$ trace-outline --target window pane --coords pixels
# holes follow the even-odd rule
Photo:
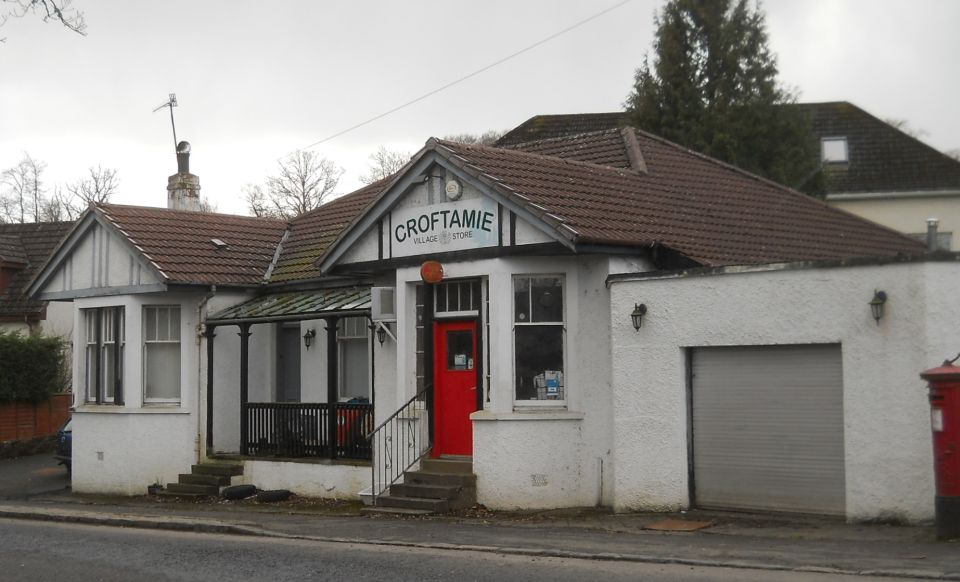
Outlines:
[[[157,329],[156,320],[157,314],[155,308],[147,307],[144,311],[145,337],[144,335],[146,341],[155,341],[157,338]]]
[[[468,330],[463,331],[449,331],[446,333],[447,353],[447,370],[472,370],[474,366],[473,332]]]
[[[116,353],[115,344],[109,344],[103,346],[102,350],[104,355],[102,365],[103,367],[102,372],[104,391],[107,400],[113,399],[115,390],[115,376],[114,369]]]
[[[155,307],[157,324],[156,339],[159,341],[165,341],[170,339],[169,332],[169,309],[162,307]]]
[[[172,341],[180,341],[180,307],[176,306],[167,308],[167,312],[169,316],[169,339]]]
[[[563,327],[556,325],[515,326],[516,400],[564,400],[563,367]]]
[[[518,278],[514,280],[515,321],[525,323],[530,321],[530,300],[529,296],[530,284],[530,278]]]
[[[563,322],[562,280],[557,277],[540,277],[531,280],[532,288],[532,295],[531,299],[532,307],[532,322]]]
[[[86,347],[85,360],[85,371],[86,391],[88,400],[96,400],[96,370],[97,348],[95,343]]]
[[[144,369],[145,395],[147,399],[179,400],[180,394],[180,344],[161,344],[149,343],[144,346],[145,371]]]
[[[341,388],[340,397],[345,398],[351,398],[360,397],[369,399],[369,383],[368,342],[363,339],[351,339],[342,341],[340,345],[341,353]]]

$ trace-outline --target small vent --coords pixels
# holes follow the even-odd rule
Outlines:
[[[371,320],[378,321],[391,322],[396,321],[395,288],[391,287],[371,287]]]
[[[211,243],[215,246],[217,250],[221,250],[227,248],[228,244],[220,239],[216,238],[212,238],[214,239],[211,239]]]

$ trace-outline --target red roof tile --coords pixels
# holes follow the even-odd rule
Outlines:
[[[73,222],[50,222],[48,223],[0,224],[0,236],[5,242],[0,250],[1,255],[11,262],[26,262],[26,266],[18,270],[5,289],[0,289],[0,318],[25,317],[31,320],[37,320],[43,314],[46,302],[27,298],[25,294],[28,284],[40,269],[61,240],[72,227]]]
[[[158,268],[169,283],[188,284],[255,285],[261,283],[287,225],[286,221],[242,216],[173,210],[158,208],[104,204],[97,206],[103,215],[127,237]],[[211,239],[219,239],[226,243],[226,248],[218,249]]]

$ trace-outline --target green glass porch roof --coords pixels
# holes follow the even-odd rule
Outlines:
[[[370,287],[351,287],[279,293],[260,296],[210,315],[206,320],[208,324],[224,324],[246,322],[264,322],[321,318],[329,316],[365,314],[369,313],[371,304]]]

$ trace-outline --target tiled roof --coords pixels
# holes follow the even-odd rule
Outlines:
[[[383,191],[394,177],[390,176],[321,206],[292,220],[290,235],[283,245],[280,259],[271,276],[271,283],[283,283],[320,277],[320,271],[315,265],[317,260],[340,233],[347,226]]]
[[[662,244],[705,265],[735,265],[868,256],[923,253],[923,245],[891,230],[830,207],[818,201],[643,132],[634,133],[649,172],[644,173],[519,151],[438,141],[432,146],[453,162],[532,211],[560,231],[570,232],[575,243],[639,246]],[[613,142],[621,138],[616,129],[595,137]]]
[[[51,222],[45,223],[11,224],[0,224],[0,239],[6,242],[0,242],[0,254],[6,259],[20,257],[28,264],[14,275],[8,287],[0,291],[0,318],[24,317],[33,320],[39,319],[44,310],[45,302],[26,298],[24,294],[29,283],[43,264],[72,226],[72,222]],[[18,250],[14,249],[13,240],[17,241]]]
[[[103,215],[115,226],[162,272],[168,283],[188,284],[259,285],[274,256],[276,248],[287,226],[286,221],[242,216],[174,210],[159,208],[104,204],[97,206]],[[227,244],[226,248],[218,248],[211,239],[219,239]]]
[[[22,246],[19,236],[7,234],[0,234],[0,265],[7,264],[25,265],[29,261],[26,253]]]
[[[826,186],[828,194],[868,192],[919,191],[936,190],[960,190],[960,161],[953,159],[848,102],[795,104],[810,117],[813,131],[818,138],[831,137],[847,137],[849,163],[845,165],[827,165]]]
[[[623,132],[619,129],[610,130],[579,134],[568,137],[554,138],[528,142],[516,143],[501,147],[549,156],[565,158],[607,166],[628,169],[632,167],[628,150],[630,144],[625,143]]]
[[[601,113],[542,115],[534,116],[502,136],[494,145],[498,147],[504,147],[526,142],[557,138],[627,126],[631,124],[629,114],[622,112],[605,112]]]
[[[960,190],[960,161],[951,158],[848,102],[830,102],[826,103],[802,103],[788,106],[800,108],[810,117],[811,130],[818,140],[825,137],[846,137],[848,142],[849,165],[827,165],[825,186],[827,194],[938,190]],[[553,115],[539,115],[529,119],[503,136],[496,145],[502,147],[514,147],[525,142],[553,139],[625,126],[631,123],[629,115],[623,112]]]

